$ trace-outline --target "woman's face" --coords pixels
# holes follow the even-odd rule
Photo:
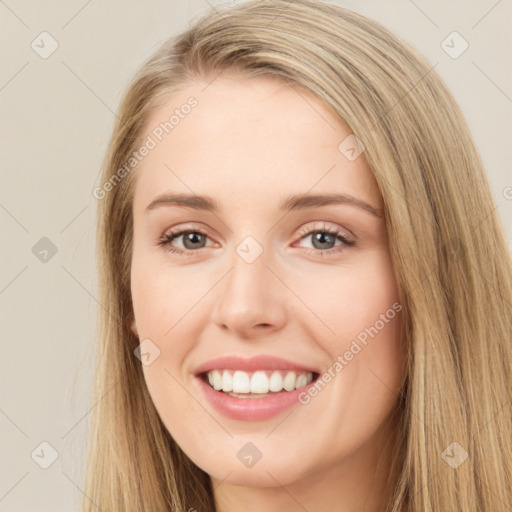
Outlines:
[[[272,79],[220,77],[209,84],[197,82],[171,97],[151,115],[145,135],[147,154],[137,166],[133,208],[134,232],[131,285],[135,319],[133,328],[140,338],[144,376],[156,409],[173,438],[193,461],[216,480],[251,486],[277,486],[319,477],[329,471],[341,475],[358,468],[371,468],[383,443],[391,434],[384,424],[396,402],[405,356],[399,335],[401,315],[378,188],[348,127],[334,118],[319,100],[303,91]]]

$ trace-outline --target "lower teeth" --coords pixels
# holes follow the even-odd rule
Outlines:
[[[275,394],[275,392],[263,393],[265,394],[245,393],[226,392],[222,392],[230,396],[238,398],[264,398],[269,396],[273,394]]]

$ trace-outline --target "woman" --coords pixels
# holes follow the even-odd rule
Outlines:
[[[101,304],[95,411],[83,510],[220,511],[242,510],[503,511],[511,508],[512,458],[510,410],[512,394],[512,264],[481,161],[459,108],[430,64],[379,24],[347,10],[315,1],[254,1],[209,15],[178,37],[168,41],[145,63],[126,92],[104,164],[102,186],[94,193],[100,201],[98,238]]]

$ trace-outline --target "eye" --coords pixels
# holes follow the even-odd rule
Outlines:
[[[324,226],[316,226],[313,228],[306,228],[300,231],[301,240],[310,239],[312,243],[312,249],[308,249],[307,253],[309,254],[322,256],[327,255],[337,254],[343,251],[348,247],[355,246],[355,242],[345,235],[340,228],[327,228],[324,222]],[[341,244],[335,245],[337,240],[341,241]]]
[[[306,250],[307,254],[323,256],[337,254],[345,250],[349,247],[356,246],[355,242],[346,236],[340,228],[328,228],[324,225],[308,226],[300,231],[301,236],[300,240],[304,240],[310,238],[313,247]],[[199,228],[190,227],[189,229],[179,229],[166,232],[157,240],[156,245],[162,246],[167,248],[168,252],[181,256],[194,256],[203,254],[201,249],[206,248],[206,243],[209,238],[208,233]],[[182,248],[174,246],[172,243],[181,238]],[[336,245],[337,239],[342,243]]]
[[[208,234],[201,229],[192,228],[188,229],[183,229],[164,233],[157,241],[157,245],[167,247],[169,252],[180,255],[195,255],[202,252],[201,249],[205,247],[206,240],[208,239]],[[170,244],[176,240],[181,238],[182,240],[183,248],[176,247]]]

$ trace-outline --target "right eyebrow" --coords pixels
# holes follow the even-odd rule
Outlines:
[[[146,208],[146,210],[152,210],[158,207],[165,206],[179,206],[186,207],[198,210],[202,210],[214,212],[218,212],[220,209],[217,202],[208,196],[203,196],[188,194],[172,194],[166,193],[155,198]]]

